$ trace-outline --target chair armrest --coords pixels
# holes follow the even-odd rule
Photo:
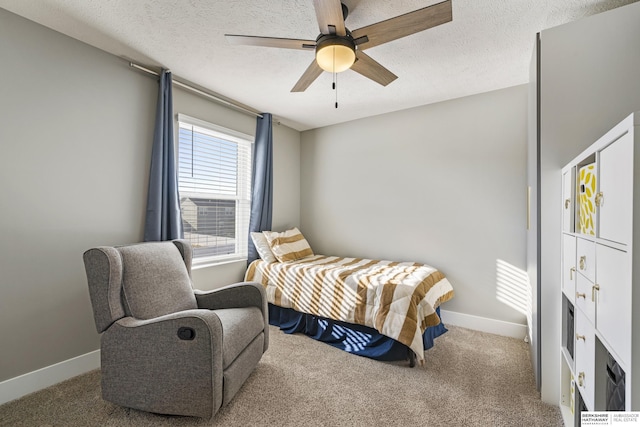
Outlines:
[[[209,418],[221,407],[223,398],[222,393],[222,325],[214,311],[204,310],[188,310],[147,320],[140,320],[129,317],[121,318],[103,333],[101,339],[101,361],[103,397],[113,403],[157,413],[190,415]],[[178,335],[179,328],[191,328],[195,333],[193,339],[181,339]]]
[[[145,320],[132,317],[125,317],[116,322],[117,325],[127,328],[135,328],[147,326],[160,325],[164,322],[179,321],[189,319],[197,319],[205,324],[208,328],[217,329],[217,326],[220,326],[220,321],[216,315],[208,310],[193,309],[191,310],[185,310],[160,316],[150,319]],[[220,332],[216,330],[215,333]]]
[[[264,351],[267,350],[269,341],[268,336],[269,324],[267,298],[265,289],[261,284],[254,282],[242,282],[209,291],[194,290],[198,308],[213,310],[229,308],[238,308],[255,306],[259,308],[263,313],[265,329],[264,330],[265,337],[264,342]]]
[[[228,308],[237,308],[255,306],[266,312],[267,305],[266,298],[266,293],[263,286],[255,282],[242,282],[209,291],[194,290],[198,308],[212,310]]]

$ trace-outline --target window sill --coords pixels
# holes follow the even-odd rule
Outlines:
[[[248,258],[232,258],[230,259],[226,259],[210,260],[204,259],[200,261],[193,260],[192,266],[192,270],[196,270],[228,264],[243,262],[246,264]]]

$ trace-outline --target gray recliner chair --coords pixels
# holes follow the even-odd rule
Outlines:
[[[211,417],[232,399],[255,368],[268,346],[268,312],[264,288],[260,284],[245,282],[206,292],[193,290],[191,278],[192,248],[186,240],[175,240],[168,242],[154,242],[115,247],[99,247],[87,250],[83,255],[96,327],[101,336],[101,377],[103,398],[118,405],[163,414]]]

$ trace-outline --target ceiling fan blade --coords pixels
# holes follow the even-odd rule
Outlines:
[[[320,32],[325,35],[330,34],[335,34],[341,36],[345,36],[346,32],[342,7],[340,0],[315,0],[313,1],[319,26]]]
[[[316,43],[314,40],[307,40],[283,38],[238,35],[224,34],[230,44],[239,45],[247,45],[267,47],[271,47],[293,49],[311,50],[315,49]]]
[[[358,44],[358,48],[363,50],[437,26],[452,20],[452,7],[451,0],[447,0],[418,10],[383,21],[352,31],[352,35],[355,40],[366,36],[368,40]]]
[[[305,71],[301,77],[292,89],[291,92],[302,92],[306,90],[320,75],[323,71],[314,59],[310,65]]]
[[[384,86],[386,86],[397,78],[397,76],[366,54],[358,50],[357,55],[357,59],[351,68],[351,69],[372,80]]]

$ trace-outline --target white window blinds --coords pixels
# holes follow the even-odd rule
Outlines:
[[[185,239],[189,240],[194,250],[195,262],[246,258],[250,209],[252,137],[180,114],[178,118],[179,126],[178,151],[178,179],[183,226]]]

